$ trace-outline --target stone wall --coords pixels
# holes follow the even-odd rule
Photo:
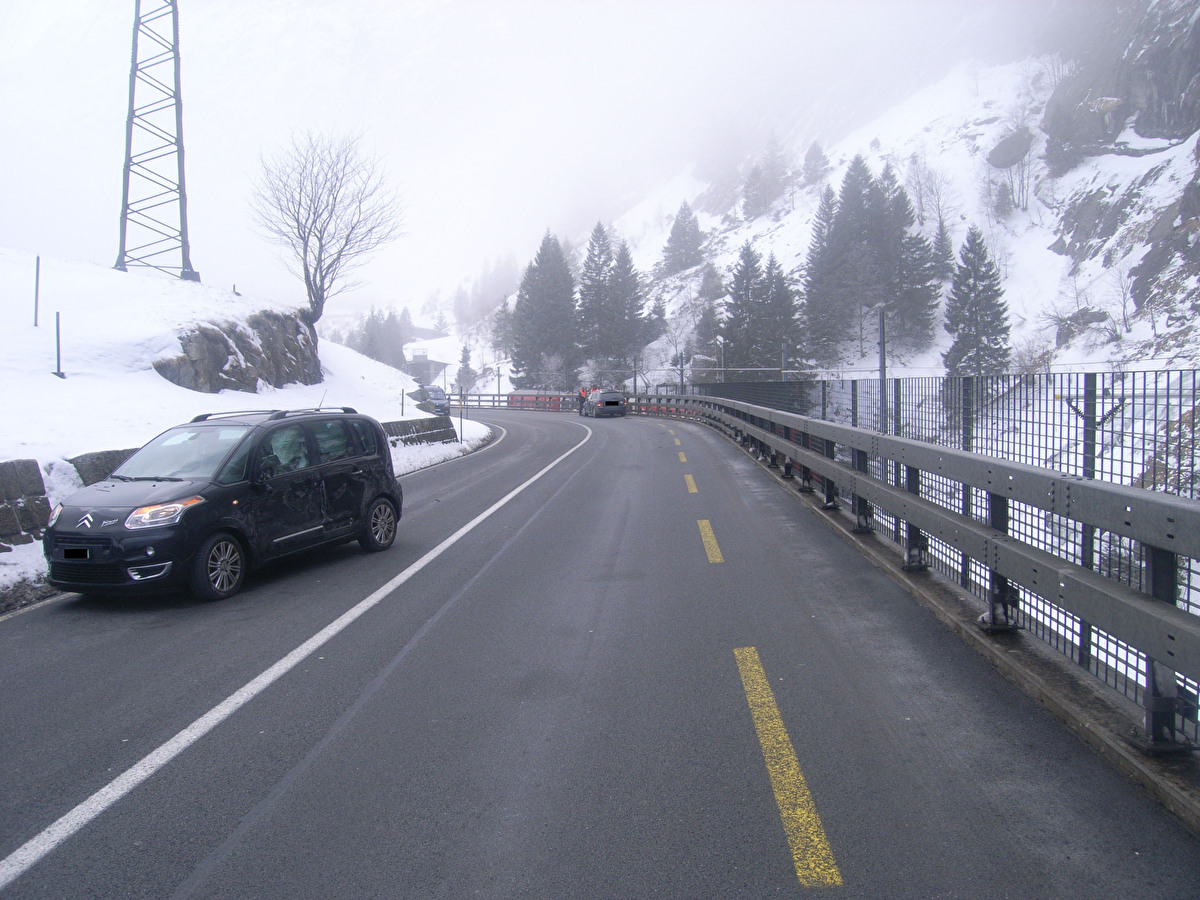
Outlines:
[[[35,460],[12,460],[0,462],[0,553],[9,552],[13,546],[30,543],[39,539],[47,523],[50,510],[40,467]]]

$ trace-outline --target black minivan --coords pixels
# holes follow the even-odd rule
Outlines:
[[[402,510],[402,489],[395,476],[387,436],[377,420],[346,407],[333,409],[246,411],[203,415],[165,431],[133,454],[106,479],[74,493],[54,509],[42,541],[52,586],[91,595],[186,587],[202,599],[222,599],[237,593],[251,567],[281,556],[321,545],[357,539],[367,551],[383,551],[392,545]]]

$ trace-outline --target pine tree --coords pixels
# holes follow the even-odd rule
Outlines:
[[[726,305],[726,316],[722,331],[725,344],[726,365],[731,368],[755,368],[759,350],[757,346],[761,339],[756,327],[761,317],[763,275],[760,256],[748,240],[743,246],[732,274],[729,298]],[[737,380],[753,380],[753,375],[748,375]]]
[[[926,350],[932,345],[935,333],[940,292],[940,280],[937,275],[933,249],[926,238],[919,233],[911,233],[904,236],[902,247],[901,268],[897,300],[898,314],[892,318],[894,330],[903,345],[918,352]]]
[[[609,314],[605,320],[610,333],[604,346],[606,356],[622,367],[627,366],[644,345],[643,338],[646,332],[645,315],[643,309],[645,302],[645,293],[641,277],[634,265],[631,252],[626,241],[622,241],[618,246],[609,279]]]
[[[703,236],[694,212],[687,202],[683,200],[677,213],[663,253],[663,267],[665,275],[672,275],[698,265],[704,261],[702,251]]]
[[[960,261],[955,270],[946,309],[946,328],[953,339],[950,349],[942,356],[949,375],[982,375],[1003,374],[1007,369],[1010,355],[1007,306],[1003,301],[1003,289],[998,268],[988,253],[981,230],[972,226],[960,252]]]
[[[878,238],[876,255],[885,281],[884,295],[887,309],[889,346],[919,351],[927,349],[933,341],[940,290],[934,267],[933,252],[927,240],[915,230],[916,216],[907,192],[889,163],[884,169],[878,181],[885,198],[883,228]]]
[[[703,267],[700,287],[697,296],[702,300],[717,301],[725,296],[726,290],[720,274],[712,264],[708,263]]]
[[[872,307],[884,299],[884,287],[879,258],[879,236],[884,227],[885,195],[876,183],[864,158],[858,154],[851,162],[844,177],[838,197],[837,212],[828,235],[828,252],[833,260],[829,270],[830,303],[839,317],[848,325],[860,315],[862,309]]]
[[[584,358],[591,358],[605,354],[604,346],[611,324],[609,320],[610,295],[610,282],[613,266],[613,256],[609,237],[603,225],[598,222],[592,231],[583,268],[579,280],[579,306],[581,350]]]
[[[846,325],[833,302],[831,287],[833,258],[829,252],[829,237],[837,211],[836,195],[832,187],[827,185],[822,193],[814,220],[813,229],[806,258],[804,285],[805,306],[804,315],[804,335],[807,356],[825,366],[836,361],[838,344],[842,338]]]
[[[511,354],[513,345],[512,336],[512,313],[506,296],[493,314],[492,323],[492,349],[499,356],[507,356]]]
[[[464,345],[461,352],[460,361],[456,382],[460,392],[465,393],[469,392],[473,389],[478,378],[477,372],[470,365],[471,355],[469,347]]]
[[[764,199],[762,168],[756,164],[750,170],[743,185],[742,213],[745,220],[752,220],[762,215],[767,211],[768,205]]]
[[[697,372],[696,369],[706,369],[715,370],[720,364],[720,344],[721,326],[715,303],[706,300],[702,306],[694,328],[693,339],[693,379],[697,381],[717,381],[716,371],[704,372]]]
[[[788,167],[786,155],[776,136],[772,133],[768,139],[760,164],[761,175],[760,188],[760,197],[764,207],[763,212],[769,212],[772,205],[784,194],[788,180]]]
[[[817,184],[822,182],[830,167],[828,159],[818,143],[814,140],[805,155],[803,166],[803,179],[806,184]]]
[[[519,288],[512,318],[512,365],[519,374],[512,380],[517,388],[540,387],[570,390],[576,381],[574,372],[579,360],[575,282],[561,244],[556,237],[547,232],[533,262],[527,266]]]
[[[933,245],[935,272],[939,280],[947,280],[953,276],[955,265],[953,243],[948,229],[943,218],[939,217],[935,240]]]
[[[759,367],[769,367],[776,364],[783,365],[797,353],[797,322],[795,293],[790,281],[773,253],[769,256],[763,276],[761,314],[761,324],[757,330],[760,336],[756,342],[758,363]]]

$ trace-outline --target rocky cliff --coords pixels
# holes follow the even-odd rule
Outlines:
[[[1091,158],[1107,156],[1143,158],[1145,169],[1123,183],[1091,183],[1077,189],[1060,208],[1058,251],[1070,255],[1077,272],[1090,263],[1123,273],[1135,311],[1154,319],[1153,338],[1132,349],[1135,356],[1174,357],[1194,342],[1194,320],[1200,309],[1200,147],[1195,139],[1200,128],[1200,0],[1161,0],[1123,5],[1112,19],[1109,39],[1078,60],[1052,94],[1041,124],[1047,138],[1047,160],[1054,174],[1063,174]]]
[[[322,380],[315,331],[296,314],[262,311],[239,323],[200,323],[178,335],[182,351],[178,356],[156,360],[153,364],[156,371],[173,384],[209,394],[228,389],[254,393],[261,384],[279,387],[289,383],[316,384]]]

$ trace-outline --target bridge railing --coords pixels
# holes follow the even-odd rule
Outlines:
[[[1111,483],[1044,467],[731,399],[674,395],[644,395],[630,400],[631,414],[677,416],[720,428],[796,481],[799,490],[820,493],[824,507],[852,513],[855,528],[889,538],[900,545],[904,567],[913,571],[932,567],[985,601],[979,627],[992,633],[1022,627],[1051,644],[1101,680],[1143,706],[1146,749],[1169,750],[1198,740],[1197,688],[1200,681],[1200,606],[1192,580],[1200,555],[1200,502],[1142,487]],[[962,409],[953,402],[940,401],[946,409]]]

